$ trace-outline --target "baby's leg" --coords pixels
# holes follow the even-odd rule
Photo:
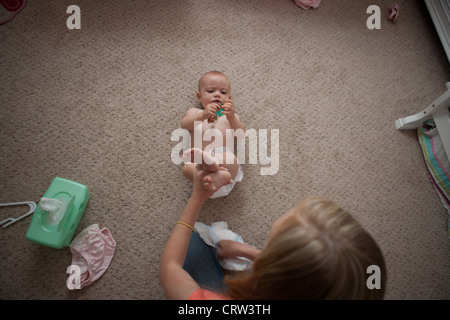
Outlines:
[[[231,183],[231,175],[224,167],[220,167],[216,172],[211,172],[204,177],[202,181],[203,185],[206,190],[215,192],[219,189],[224,185]],[[196,172],[197,171],[202,169],[194,163],[186,163],[183,167],[182,171],[184,175],[189,181],[193,182],[193,177]]]
[[[194,163],[185,163],[182,169],[183,174],[189,181],[193,182],[193,178],[195,173],[198,169],[197,170],[197,165]]]
[[[214,172],[212,172],[205,176],[202,180],[204,188],[209,191],[213,191],[214,192],[218,190],[223,186],[231,183],[232,182],[231,175],[225,168],[221,167],[220,169]]]
[[[205,170],[213,172],[219,170],[219,166],[217,162],[212,155],[198,148],[192,148],[183,153],[182,159],[186,161],[191,161],[184,164],[182,171],[184,175],[189,181],[193,182],[193,177],[195,173],[198,169],[197,167],[198,165],[204,168]],[[196,160],[201,162],[197,164],[193,162],[197,161]]]
[[[219,165],[219,170],[218,170],[207,175],[203,178],[203,186],[209,191],[216,191],[225,185],[231,183],[233,179],[237,176],[239,165],[236,156],[231,152],[226,151],[222,153],[216,153],[214,157]]]
[[[226,151],[222,153],[217,153],[215,154],[215,158],[220,167],[221,167],[225,168],[231,175],[231,177],[233,180],[236,176],[238,172],[239,165],[237,159],[233,152]]]
[[[195,164],[200,164],[205,170],[213,172],[218,170],[219,169],[219,165],[215,158],[209,153],[202,150],[198,148],[192,148],[183,153],[182,159],[193,162]],[[195,161],[199,162],[201,163],[195,163]]]
[[[203,186],[209,191],[216,191],[225,185],[230,183],[237,175],[239,165],[238,165],[236,156],[231,152],[226,151],[222,153],[218,153],[213,156],[209,153],[197,148],[192,148],[185,152],[182,157],[184,160],[191,161],[191,163],[186,163],[183,167],[183,173],[186,178],[192,182],[195,172],[200,169],[199,167],[211,172],[203,178]],[[198,162],[201,158],[201,163],[198,164],[194,163],[196,157]]]

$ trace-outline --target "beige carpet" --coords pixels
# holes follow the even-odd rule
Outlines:
[[[248,129],[279,129],[279,171],[274,175],[260,176],[260,168],[265,164],[244,164],[245,178],[228,197],[207,201],[198,220],[206,223],[224,220],[250,244],[262,247],[273,221],[306,196],[328,197],[354,214],[378,241],[386,257],[388,272],[387,299],[450,299],[450,241],[447,234],[448,215],[428,179],[415,131],[395,131],[394,120],[419,111],[443,93],[450,74],[449,64],[424,4],[420,1],[404,1],[398,22],[394,25],[387,21],[384,12],[390,1],[323,0],[318,10],[305,11],[289,0],[210,1],[206,0],[178,1],[59,1],[30,1],[14,19],[0,27],[0,202],[38,201],[56,176],[76,181],[88,186],[91,198],[76,233],[95,223],[110,230],[117,243],[114,259],[106,273],[93,284],[79,291],[68,291],[66,270],[73,256],[68,248],[58,250],[38,245],[24,238],[32,217],[0,230],[0,299],[166,299],[156,275],[164,245],[190,194],[191,184],[183,178],[180,167],[171,162],[171,150],[177,143],[170,140],[187,108],[197,106],[195,95],[198,77],[208,70],[222,70],[231,80],[237,112]],[[368,30],[366,8],[377,3],[382,9],[381,30]],[[81,10],[81,30],[67,30],[68,4],[78,4]],[[23,208],[0,208],[0,219],[23,214]]]

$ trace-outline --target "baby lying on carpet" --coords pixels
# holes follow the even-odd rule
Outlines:
[[[234,141],[234,130],[241,129],[243,134],[246,130],[235,111],[234,105],[231,99],[231,87],[229,79],[220,71],[212,71],[203,75],[199,80],[197,98],[203,109],[195,108],[190,108],[181,121],[182,128],[188,130],[191,135],[191,149],[183,153],[184,165],[182,171],[185,177],[192,182],[195,172],[202,168],[211,172],[203,178],[203,186],[210,191],[215,191],[211,198],[223,197],[229,194],[237,181],[241,181],[243,177],[243,172],[233,151]],[[208,130],[215,132],[219,131],[222,135],[216,135],[213,141],[207,140],[204,133]],[[201,145],[195,145],[195,136],[202,137]],[[218,140],[217,136],[222,137]]]

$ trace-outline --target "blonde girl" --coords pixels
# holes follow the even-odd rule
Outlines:
[[[238,275],[224,277],[213,249],[205,244],[192,229],[204,202],[212,195],[202,185],[202,180],[209,172],[199,170],[194,177],[194,186],[192,195],[187,204],[168,241],[162,257],[159,272],[160,280],[168,299],[234,299],[245,300],[256,299],[260,300],[287,299],[383,299],[386,286],[386,268],[383,255],[375,240],[350,214],[332,202],[321,198],[311,198],[300,201],[298,205],[276,220],[272,226],[265,247],[261,250],[233,241],[220,241],[219,258],[246,257],[254,261],[252,270]],[[368,266],[376,266],[380,272],[378,289],[368,285]]]

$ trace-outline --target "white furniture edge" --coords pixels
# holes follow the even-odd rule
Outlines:
[[[395,127],[399,130],[405,130],[414,129],[420,126],[425,121],[432,118],[434,121],[448,158],[450,159],[450,82],[446,82],[447,91],[438,98],[422,111],[411,116],[409,116],[395,120]],[[425,0],[427,7],[450,63],[450,0]]]
[[[432,19],[443,47],[450,62],[450,0],[425,0],[425,3],[428,9],[430,15]]]

